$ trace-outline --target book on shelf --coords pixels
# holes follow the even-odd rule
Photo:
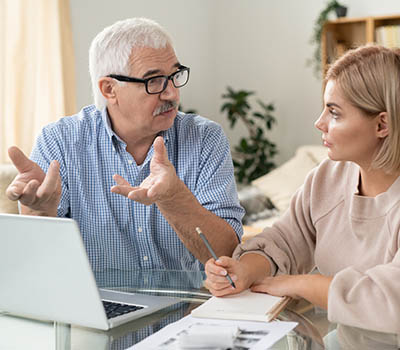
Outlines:
[[[257,321],[269,322],[274,319],[284,308],[291,299],[288,297],[278,297],[263,293],[250,292],[250,290],[246,290],[237,294],[220,297],[213,297],[208,300],[191,312],[192,317],[238,320]]]
[[[399,48],[400,46],[400,25],[388,25],[384,26],[381,26],[377,28],[376,27],[375,34],[377,44],[379,44],[389,48]]]

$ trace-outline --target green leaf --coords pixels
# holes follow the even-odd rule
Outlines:
[[[248,168],[254,163],[255,159],[253,158],[249,159],[246,159],[243,165],[245,168]]]
[[[254,179],[268,172],[274,165],[272,158],[277,152],[275,148],[275,144],[271,143],[265,135],[267,131],[271,129],[276,122],[276,120],[272,113],[275,109],[273,103],[265,103],[260,100],[256,100],[262,111],[253,111],[250,98],[255,92],[246,90],[236,90],[228,86],[226,92],[222,95],[223,101],[220,111],[226,115],[230,123],[230,127],[234,128],[238,120],[242,120],[247,129],[248,135],[241,138],[238,144],[232,147],[235,151],[232,157],[235,170],[235,176],[238,183],[248,183]]]
[[[265,119],[265,116],[262,114],[258,112],[254,112],[256,113],[253,113],[253,116],[260,119]]]
[[[249,149],[248,148],[247,140],[244,138],[242,138],[240,142],[241,149],[245,150]]]

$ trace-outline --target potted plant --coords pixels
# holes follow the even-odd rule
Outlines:
[[[233,128],[238,120],[241,120],[247,129],[249,135],[240,139],[239,144],[234,147],[232,151],[232,155],[236,178],[238,183],[243,184],[247,184],[259,177],[267,173],[275,167],[275,163],[271,160],[277,153],[276,145],[265,136],[266,131],[271,129],[276,120],[272,114],[275,109],[272,103],[266,104],[259,100],[257,102],[262,111],[252,111],[249,101],[249,97],[255,93],[251,91],[242,90],[234,91],[231,87],[227,87],[227,93],[221,95],[225,101],[221,108],[221,112],[226,112],[230,123],[230,127]]]
[[[311,43],[316,45],[315,46],[313,58],[309,60],[309,64],[314,64],[314,71],[317,76],[320,77],[321,69],[321,39],[323,27],[329,16],[331,12],[335,12],[337,17],[342,17],[346,15],[347,11],[347,7],[346,7],[335,0],[330,0],[325,7],[320,13],[315,23],[311,39]]]

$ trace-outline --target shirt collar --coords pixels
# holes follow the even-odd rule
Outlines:
[[[169,133],[171,129],[172,131],[172,126],[171,128],[164,131],[159,132],[158,135],[158,136],[162,136],[165,144],[167,144],[169,137]]]
[[[110,118],[106,107],[104,107],[101,114],[102,115],[102,119],[107,133],[110,138],[111,141],[116,140],[121,143],[125,144],[123,140],[112,130]]]

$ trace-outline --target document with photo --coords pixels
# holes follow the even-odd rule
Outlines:
[[[270,347],[294,328],[298,324],[295,322],[283,322],[279,321],[269,322],[258,322],[231,320],[201,319],[195,318],[190,315],[164,328],[130,348],[134,350],[150,349],[161,350],[194,349],[209,349],[252,350],[264,350]]]

